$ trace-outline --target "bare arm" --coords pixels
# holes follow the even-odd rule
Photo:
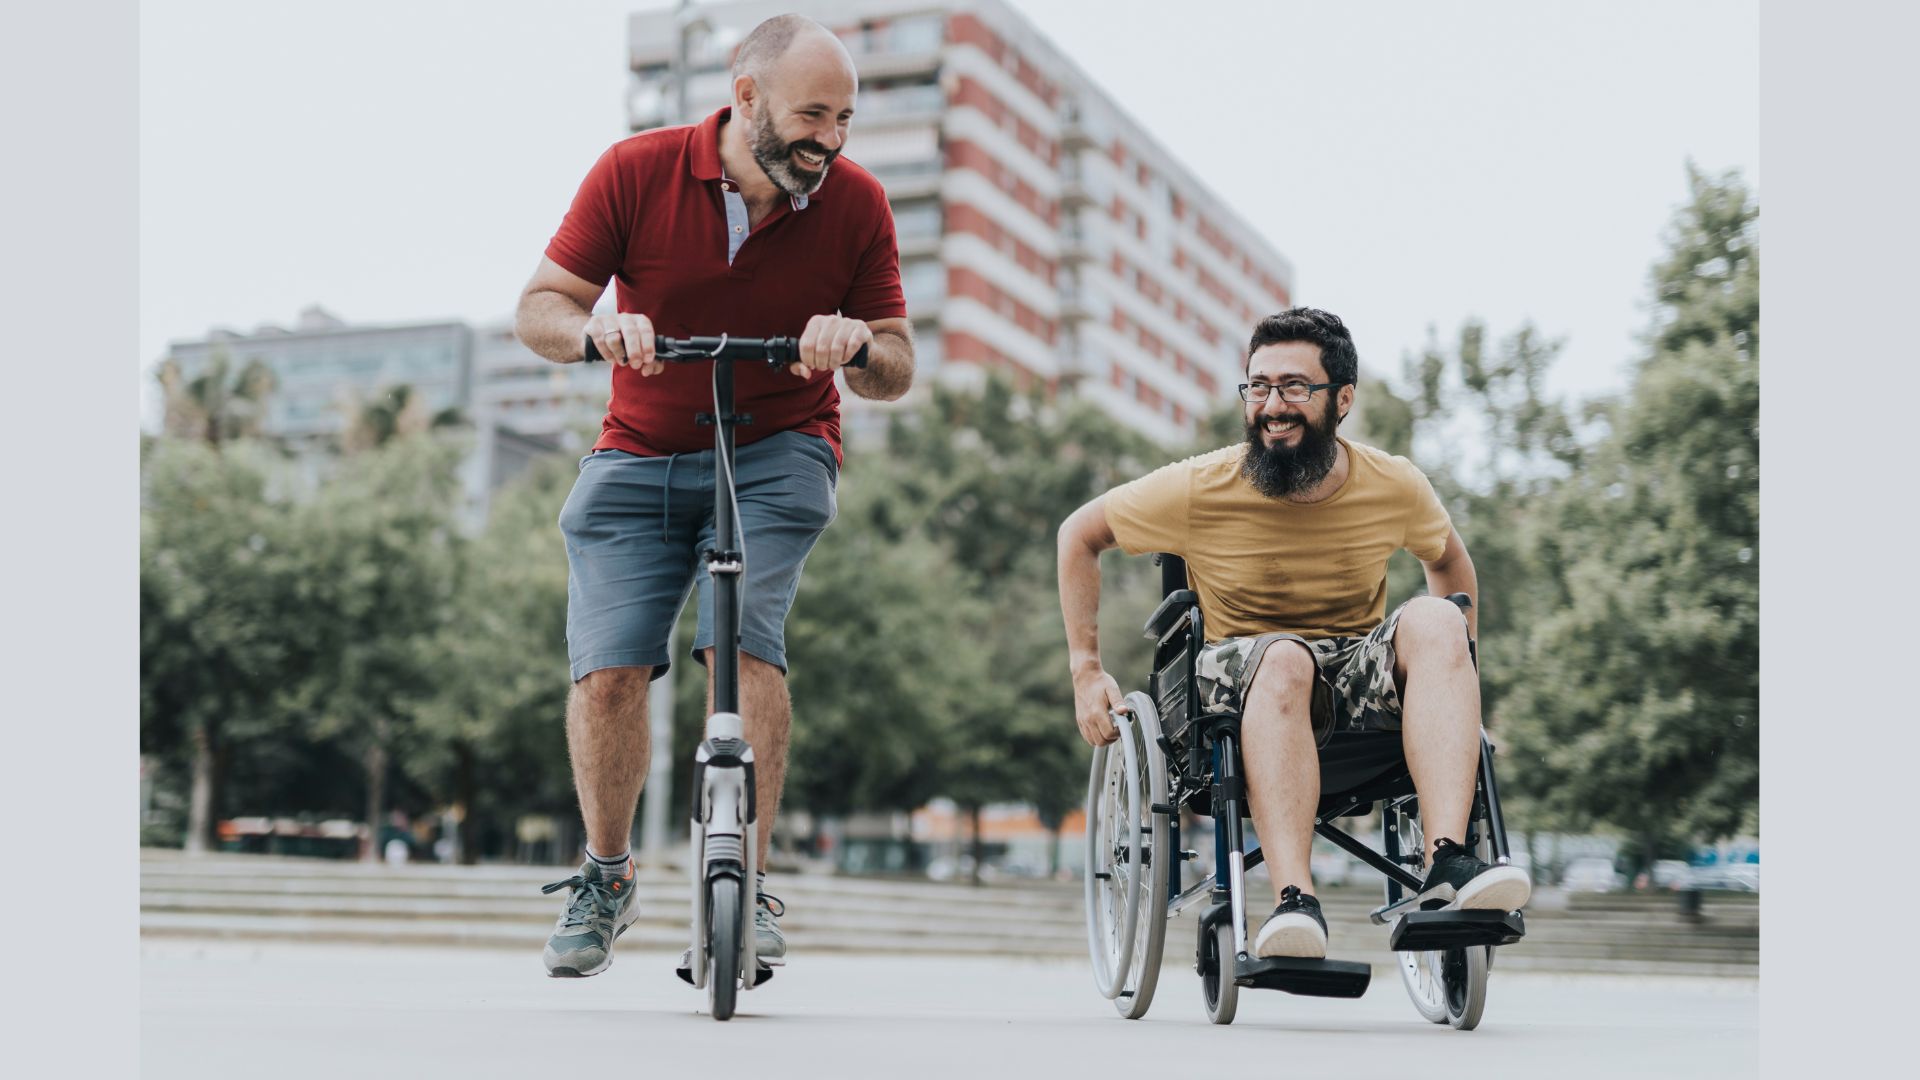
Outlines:
[[[654,358],[653,328],[647,316],[635,313],[592,314],[592,309],[606,287],[579,277],[544,256],[520,297],[516,312],[515,333],[530,350],[555,363],[572,363],[584,360],[584,340],[591,334],[601,355],[615,365],[637,367],[642,375],[655,375],[665,366]]]
[[[1465,592],[1475,603],[1464,611],[1470,635],[1476,642],[1478,638],[1477,620],[1479,611],[1479,599],[1475,569],[1458,531],[1450,529],[1445,549],[1437,561],[1422,563],[1429,595],[1444,597],[1457,592]]]
[[[869,351],[868,366],[863,369],[848,368],[845,372],[849,389],[863,398],[886,401],[899,400],[911,387],[915,365],[914,348],[910,320],[903,318],[875,320],[867,324],[873,336]]]
[[[1117,545],[1104,511],[1103,496],[1088,502],[1067,518],[1058,529],[1058,579],[1069,652],[1069,662],[1075,693],[1076,722],[1084,739],[1093,747],[1113,742],[1119,735],[1107,712],[1123,706],[1117,682],[1104,669],[1099,658],[1098,611],[1101,582],[1100,553]]]

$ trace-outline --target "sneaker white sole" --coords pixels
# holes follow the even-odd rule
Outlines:
[[[1532,896],[1529,876],[1524,869],[1514,866],[1495,866],[1470,880],[1450,905],[1448,909],[1463,909],[1513,911],[1522,908]]]
[[[1327,944],[1326,935],[1309,915],[1291,914],[1270,919],[1261,929],[1255,940],[1252,951],[1256,957],[1265,958],[1285,957],[1325,959]]]

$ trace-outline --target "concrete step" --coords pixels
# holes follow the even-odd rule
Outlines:
[[[540,948],[564,902],[563,895],[542,895],[539,886],[571,876],[574,867],[382,865],[271,857],[220,855],[191,859],[165,852],[142,859],[141,933],[176,936]],[[997,883],[984,887],[906,879],[874,879],[795,873],[776,875],[771,887],[790,907],[781,924],[797,950],[829,952],[889,952],[1024,955],[1084,955],[1083,885],[1059,881]],[[1541,889],[1528,911],[1528,938],[1496,952],[1499,964],[1554,970],[1609,970],[1755,974],[1758,961],[1757,903],[1707,903],[1705,921],[1683,921],[1672,897],[1599,898]],[[625,938],[629,948],[683,948],[690,887],[682,871],[644,869],[635,876],[643,914]],[[1322,888],[1333,953],[1364,957],[1389,969],[1396,961],[1385,948],[1386,932],[1365,917],[1383,901],[1378,884]],[[1190,956],[1194,931],[1191,911],[1166,927],[1169,955]],[[1252,893],[1261,897],[1268,885],[1256,878]]]
[[[178,892],[142,889],[141,911],[298,917],[482,921],[496,921],[547,925],[561,908],[555,897],[505,898],[363,896],[352,894],[306,894]],[[943,909],[873,906],[834,896],[819,904],[790,907],[782,928],[803,932],[816,928],[914,930],[926,926],[941,934],[968,934],[1019,938],[1078,933],[1084,925],[1084,913],[1078,905],[1040,911],[1007,909],[983,903],[972,907],[950,906]],[[1647,951],[1705,948],[1758,948],[1755,935],[1708,928],[1585,924],[1575,919],[1529,919],[1529,943],[1592,942]],[[643,895],[641,923],[679,926],[688,916],[687,896],[664,893],[652,898]],[[1357,910],[1329,912],[1329,927],[1351,927],[1357,932],[1380,932]]]
[[[423,925],[405,919],[385,926],[358,919],[209,916],[190,913],[142,913],[141,930],[143,935],[234,940],[285,940],[524,949],[535,965],[548,928],[449,920]],[[902,952],[920,954],[1084,957],[1084,938],[1051,937],[1011,949],[1004,940],[983,940],[954,936],[920,937],[885,934],[797,931],[788,935],[793,954]],[[1707,954],[1684,958],[1650,959],[1602,949],[1544,952],[1526,949],[1526,942],[1496,951],[1495,970],[1752,976],[1758,973],[1753,959],[1735,954]],[[686,926],[636,924],[623,935],[620,947],[628,953],[677,953],[687,945]],[[1383,947],[1384,938],[1358,942],[1336,932],[1330,943],[1330,957],[1371,963],[1380,977],[1392,978],[1399,960]],[[1167,928],[1162,968],[1190,965],[1194,938],[1192,927],[1174,923]]]

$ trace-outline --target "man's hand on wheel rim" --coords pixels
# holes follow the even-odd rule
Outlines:
[[[799,359],[787,369],[798,377],[809,377],[816,371],[829,372],[848,363],[862,347],[870,344],[873,339],[871,328],[864,321],[837,315],[813,315],[799,339]]]
[[[637,313],[620,312],[592,315],[586,324],[585,335],[593,340],[602,357],[613,365],[634,368],[644,377],[659,374],[665,367],[664,362],[656,358],[654,329],[647,316]]]
[[[1118,739],[1119,731],[1110,714],[1115,711],[1126,712],[1127,708],[1116,680],[1103,669],[1085,679],[1075,678],[1076,721],[1083,738],[1092,748],[1110,744]]]

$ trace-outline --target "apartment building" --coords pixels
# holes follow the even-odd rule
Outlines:
[[[290,326],[262,325],[247,333],[216,327],[203,339],[171,342],[167,358],[189,382],[224,361],[230,381],[256,362],[272,373],[273,390],[264,400],[258,430],[296,452],[318,476],[328,455],[338,448],[358,412],[402,386],[409,387],[413,409],[424,419],[450,413],[472,432],[472,448],[465,465],[468,503],[474,521],[484,520],[491,493],[539,456],[554,453],[583,453],[595,436],[609,397],[609,371],[605,365],[554,365],[530,351],[514,337],[510,318],[480,325],[457,321],[380,324],[354,324],[316,305],[303,310]]]
[[[1258,318],[1291,305],[1293,267],[1014,9],[998,0],[831,0],[809,6],[807,13],[838,33],[855,60],[862,82],[847,154],[884,182],[894,209],[906,295],[923,375],[962,386],[999,370],[1019,385],[1079,396],[1164,444],[1185,441],[1198,420],[1230,399],[1246,339]],[[753,25],[792,6],[768,0],[735,0],[631,16],[629,126],[635,132],[703,117],[728,102],[733,50]],[[886,408],[846,395],[848,438],[857,439],[882,419]]]

